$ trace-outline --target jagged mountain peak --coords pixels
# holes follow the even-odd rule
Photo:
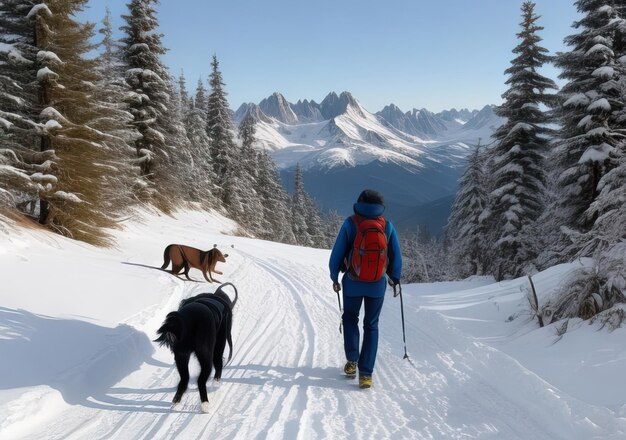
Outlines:
[[[244,119],[247,114],[249,109],[251,106],[255,106],[257,104],[251,103],[247,103],[243,102],[240,106],[234,113],[234,117],[235,121],[240,121]]]
[[[313,100],[303,99],[305,100],[298,100],[296,104],[291,104],[291,108],[298,118],[299,121],[308,123],[315,122],[319,122],[323,120],[323,117],[321,113],[320,105]]]
[[[494,129],[502,123],[503,119],[498,117],[495,113],[496,105],[485,105],[481,110],[476,112],[473,116],[463,127],[465,129],[476,129],[487,128]]]
[[[295,124],[298,122],[298,118],[291,108],[291,104],[286,100],[282,94],[278,92],[274,92],[271,96],[262,100],[258,105],[265,115],[275,118],[277,120],[287,124]]]
[[[338,95],[334,92],[329,93],[320,104],[321,113],[324,119],[332,119],[341,115],[347,112],[349,108],[353,108],[358,114],[363,115],[363,112],[360,105],[350,92],[345,91]]]
[[[478,112],[478,110],[470,110],[465,108],[458,110],[456,108],[448,109],[436,114],[444,120],[450,122],[457,122],[463,124],[473,118]]]
[[[315,100],[310,100],[310,101],[307,99],[301,100],[303,99],[300,99],[296,102],[297,103],[292,105],[300,106],[302,105],[309,106],[307,105],[313,106],[317,106],[320,104],[317,104]]]
[[[384,107],[382,111],[388,111],[399,112],[404,113],[398,106],[393,103],[391,103]]]
[[[234,121],[241,121],[250,115],[256,122],[260,121],[268,123],[272,120],[260,109],[259,105],[252,103],[243,103],[234,114]]]

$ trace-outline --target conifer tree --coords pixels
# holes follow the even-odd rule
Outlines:
[[[198,173],[198,165],[195,161],[195,157],[191,143],[188,136],[185,120],[188,109],[185,106],[179,85],[169,80],[167,92],[169,96],[168,111],[162,115],[162,119],[165,130],[165,145],[170,152],[168,156],[168,169],[171,174],[170,179],[176,185],[176,189],[169,192],[181,202],[200,202],[201,183],[196,177]]]
[[[264,229],[265,222],[263,217],[264,213],[263,208],[263,199],[260,191],[259,176],[259,158],[257,153],[253,147],[255,140],[255,120],[249,117],[245,117],[239,125],[239,138],[241,142],[241,146],[239,149],[239,161],[241,165],[241,171],[242,186],[240,190],[246,201],[243,207],[244,215],[246,226],[252,230],[255,234],[261,234]]]
[[[232,134],[233,127],[221,72],[216,55],[214,55],[211,62],[212,69],[210,80],[211,92],[207,100],[207,133],[211,140],[211,152],[215,174],[217,179],[217,185],[220,197],[227,205],[231,204],[233,209],[240,212],[239,203],[239,195],[232,192],[237,186],[237,182],[229,182],[228,179],[236,179],[238,175],[237,171],[233,169],[235,165],[235,144]]]
[[[256,131],[254,118],[249,114],[243,118],[239,126],[239,137],[241,141],[242,147],[245,149],[250,149],[255,141],[255,135]]]
[[[194,99],[194,107],[204,112],[202,116],[205,122],[204,128],[206,132],[208,129],[208,111],[207,104],[208,106],[207,97],[207,92],[204,87],[202,79],[200,78],[197,85],[196,92]]]
[[[103,127],[103,121],[115,118],[115,112],[96,98],[98,84],[101,80],[98,70],[98,60],[85,56],[95,48],[90,41],[94,34],[94,24],[82,24],[74,18],[86,7],[87,0],[49,0],[37,15],[36,40],[39,50],[38,61],[41,67],[38,73],[42,110],[40,116],[46,128],[41,137],[41,149],[54,150],[59,159],[52,169],[55,178],[51,189],[40,206],[40,222],[62,233],[77,239],[97,244],[108,244],[109,240],[104,228],[115,227],[117,212],[110,200],[118,196],[120,189],[117,184],[120,171],[118,167],[123,164],[115,134],[93,127]]]
[[[290,220],[292,231],[296,241],[299,245],[316,247],[327,247],[329,240],[326,234],[327,227],[324,223],[320,211],[315,202],[305,190],[301,166],[297,163],[294,172],[294,191],[291,198],[290,211]]]
[[[123,78],[124,72],[124,67],[122,61],[122,48],[120,43],[114,39],[113,34],[112,19],[112,15],[109,7],[107,5],[104,19],[102,21],[102,27],[98,32],[102,35],[101,48],[101,52],[99,56],[100,64],[99,68],[105,80],[112,82]]]
[[[46,128],[39,121],[39,110],[37,79],[39,49],[36,47],[35,32],[37,25],[40,21],[39,14],[46,16],[51,12],[41,1],[7,0],[0,3],[0,165],[0,207],[6,210],[17,208],[35,217],[39,200],[51,189],[54,178],[51,174],[51,169],[56,157],[53,150],[40,151],[39,138]],[[40,57],[46,57],[46,52],[40,52]]]
[[[345,218],[339,214],[336,210],[332,210],[327,213],[324,223],[326,231],[327,243],[328,247],[332,247],[335,241],[337,234],[341,227]]]
[[[612,45],[616,64],[614,68],[615,75],[613,80],[619,82],[621,87],[621,94],[619,98],[621,107],[615,106],[616,110],[612,112],[609,122],[610,127],[615,129],[617,141],[614,148],[610,149],[606,161],[606,173],[600,179],[597,186],[597,195],[595,199],[583,214],[583,221],[593,224],[588,232],[581,234],[576,241],[576,247],[580,248],[579,255],[598,255],[601,251],[615,256],[616,251],[606,251],[610,248],[626,249],[624,245],[620,247],[619,242],[626,242],[626,137],[626,108],[624,104],[626,97],[626,20],[626,1],[622,0],[614,1],[615,17],[609,24],[609,28],[614,31]],[[622,276],[626,280],[626,267],[622,266]]]
[[[553,195],[558,202],[550,214],[564,233],[551,237],[546,265],[568,260],[577,256],[593,256],[595,265],[573,271],[548,306],[554,311],[552,316],[556,319],[575,317],[587,319],[620,303],[626,302],[626,147],[625,137],[626,111],[624,104],[626,37],[626,2],[619,0],[614,2],[604,1],[579,0],[576,5],[583,18],[573,25],[579,32],[564,39],[572,50],[558,55],[557,65],[563,69],[562,77],[568,81],[559,94],[560,101],[557,110],[561,124],[560,137],[551,159],[557,163],[554,172],[558,182]],[[624,319],[620,309],[606,314],[604,322],[613,321],[612,325],[621,325]]]
[[[127,99],[130,89],[124,78],[124,69],[121,46],[113,37],[111,13],[108,7],[99,33],[104,35],[100,43],[101,53],[96,59],[99,78],[92,93],[96,106],[100,110],[89,124],[93,128],[109,135],[103,143],[111,152],[110,157],[113,166],[107,178],[110,187],[115,195],[107,201],[110,205],[107,209],[112,212],[136,203],[134,196],[137,189],[142,186],[143,182],[139,176],[139,167],[135,161],[136,156],[135,143],[141,136],[133,123],[133,119]]]
[[[517,56],[512,60],[511,65],[505,72],[509,77],[507,81],[509,88],[503,95],[504,103],[496,109],[496,114],[507,121],[495,131],[496,144],[489,152],[492,158],[489,174],[493,180],[493,187],[490,196],[490,241],[493,245],[492,271],[498,279],[520,276],[527,264],[536,257],[528,242],[532,238],[529,233],[534,223],[543,211],[543,197],[546,181],[543,158],[548,149],[550,130],[547,126],[551,120],[540,106],[551,104],[553,95],[546,94],[546,90],[557,88],[554,82],[538,73],[543,64],[550,61],[547,50],[539,45],[541,38],[536,34],[543,28],[535,24],[539,18],[534,11],[535,3],[527,1],[522,6],[522,29],[517,35],[521,42],[513,51]]]
[[[314,244],[310,236],[307,221],[307,217],[309,213],[309,209],[306,191],[305,192],[302,172],[300,167],[297,163],[294,172],[294,190],[291,203],[291,220],[292,230],[298,244],[305,246],[311,246]]]
[[[305,201],[306,199],[306,216],[307,232],[310,238],[311,245],[320,248],[328,247],[327,237],[325,233],[325,228],[319,208],[313,198],[306,194]]]
[[[187,89],[187,84],[185,76],[182,69],[178,79],[178,93],[180,97],[181,104],[184,114],[183,118],[185,120],[186,114],[189,110],[189,102],[190,98]]]
[[[616,36],[619,26],[617,11],[605,1],[591,0],[579,0],[576,4],[578,12],[584,16],[573,26],[580,31],[565,38],[565,42],[572,50],[557,55],[555,64],[563,70],[560,77],[568,81],[558,94],[559,103],[556,109],[561,127],[558,140],[551,156],[551,162],[555,162],[556,189],[559,201],[553,212],[566,236],[553,240],[557,261],[563,261],[575,256],[585,244],[577,237],[590,231],[599,213],[592,208],[601,190],[601,183],[605,175],[617,165],[618,150],[623,138],[617,130],[622,128],[624,119],[620,116],[624,108],[623,90],[620,84],[624,77],[622,64],[616,57]]]
[[[488,253],[486,239],[488,230],[486,220],[489,216],[487,182],[484,175],[483,166],[483,155],[478,144],[468,158],[466,168],[459,182],[459,188],[451,212],[446,230],[446,239],[451,245],[453,256],[461,276],[482,275],[486,267]]]
[[[261,238],[291,244],[296,244],[296,240],[292,229],[290,212],[291,202],[289,196],[280,183],[280,178],[275,164],[266,151],[262,150],[258,153],[258,169],[257,186],[262,202],[264,224],[259,235]]]
[[[195,99],[187,99],[188,110],[185,112],[186,116],[185,122],[187,135],[190,145],[194,166],[194,180],[198,186],[197,188],[199,200],[204,207],[208,208],[216,205],[215,176],[214,169],[210,152],[210,139],[207,134],[206,129],[207,124],[206,117],[206,108],[204,104],[207,100],[202,82],[200,79],[196,93]]]
[[[131,112],[134,118],[134,123],[142,137],[135,142],[138,157],[137,162],[141,168],[141,174],[149,185],[148,193],[160,208],[170,210],[178,188],[175,181],[172,167],[176,152],[172,144],[167,141],[168,129],[167,122],[170,85],[170,76],[160,58],[166,51],[162,44],[162,35],[157,32],[158,24],[155,7],[159,0],[132,0],[129,4],[129,15],[123,15],[126,23],[122,28],[126,35],[122,41],[124,45],[124,59],[126,66],[126,80],[131,88]]]

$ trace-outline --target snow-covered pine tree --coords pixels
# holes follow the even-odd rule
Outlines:
[[[486,220],[489,216],[487,183],[484,174],[483,154],[479,143],[467,160],[466,168],[459,182],[459,187],[446,228],[446,240],[449,244],[451,254],[458,271],[463,278],[472,275],[482,275],[486,267],[488,260],[487,244],[486,239],[488,230]]]
[[[147,192],[157,206],[165,210],[171,209],[177,199],[176,175],[172,167],[175,153],[172,149],[172,144],[167,141],[168,130],[166,117],[168,110],[170,83],[170,76],[160,58],[166,51],[161,41],[162,35],[157,32],[158,22],[154,6],[158,3],[158,0],[131,0],[128,6],[130,14],[122,16],[127,22],[121,29],[127,34],[123,40],[124,46],[124,59],[127,69],[125,78],[132,90],[130,105],[134,119],[134,123],[142,137],[135,142],[141,174],[149,185]]]
[[[207,92],[205,88],[203,83],[202,78],[199,78],[194,99],[194,107],[204,112],[202,116],[205,121],[204,131],[207,131],[208,117],[208,111]]]
[[[569,81],[561,92],[561,102],[557,109],[563,126],[554,156],[558,178],[557,193],[562,202],[553,213],[565,233],[551,243],[553,258],[548,263],[566,261],[576,256],[593,256],[595,264],[574,271],[547,306],[553,310],[553,319],[577,317],[588,319],[600,313],[599,319],[611,329],[620,326],[624,319],[623,308],[612,308],[617,303],[626,303],[626,144],[625,139],[626,109],[624,105],[626,93],[626,21],[626,1],[620,0],[614,1],[581,1],[576,5],[584,17],[574,25],[580,32],[565,39],[573,50],[559,56],[558,64],[564,71],[562,76]]]
[[[597,196],[584,213],[583,218],[585,222],[594,222],[589,231],[580,235],[577,240],[581,255],[597,255],[616,245],[621,241],[626,240],[626,107],[622,106],[620,110],[614,111],[609,122],[610,126],[616,130],[617,134],[622,136],[612,149],[608,153],[606,174],[602,176],[597,185]],[[614,29],[613,44],[614,57],[616,61],[614,81],[618,81],[621,88],[621,101],[622,105],[626,99],[626,0],[614,1],[616,16],[611,22],[609,26]],[[626,267],[624,267],[624,276],[626,279]]]
[[[36,46],[35,33],[39,14],[48,15],[49,9],[39,0],[5,0],[0,3],[0,165],[0,209],[11,210],[16,208],[34,217],[39,199],[51,189],[54,177],[49,173],[56,158],[52,150],[40,151],[39,139],[45,127],[38,123],[39,104],[37,90],[37,55],[39,51]],[[42,58],[46,54],[41,52]]]
[[[260,190],[259,179],[259,158],[257,153],[253,146],[256,140],[255,135],[255,121],[249,115],[243,119],[238,128],[239,137],[241,144],[239,157],[240,157],[243,188],[243,196],[247,198],[244,207],[245,226],[257,235],[261,235],[265,228],[263,202]]]
[[[100,54],[97,58],[97,70],[100,76],[92,93],[93,97],[101,111],[97,112],[94,118],[88,125],[93,128],[107,134],[104,144],[111,154],[111,166],[106,178],[111,197],[104,201],[109,204],[107,211],[112,212],[117,212],[136,203],[135,194],[138,188],[145,184],[139,175],[139,166],[135,163],[136,157],[135,143],[141,136],[133,124],[133,118],[127,98],[130,93],[130,89],[124,78],[125,69],[123,64],[121,45],[113,37],[113,33],[111,13],[108,7],[99,32],[103,37],[100,46]]]
[[[107,5],[105,15],[102,21],[102,26],[98,32],[103,36],[100,44],[101,48],[99,58],[99,69],[106,80],[110,82],[119,82],[124,79],[124,66],[122,62],[122,47],[120,43],[114,39],[112,23],[112,13]]]
[[[452,261],[453,256],[445,247],[443,241],[439,237],[434,237],[423,227],[418,227],[416,232],[402,234],[400,238],[401,246],[403,253],[403,280],[408,283],[419,282],[427,282],[446,281],[456,279],[463,275],[457,272]]]
[[[314,244],[309,233],[307,218],[309,212],[308,197],[304,188],[304,185],[302,173],[299,163],[297,163],[294,172],[294,190],[291,201],[291,222],[292,230],[298,244],[304,246],[313,246]]]
[[[325,234],[327,238],[327,243],[328,247],[332,247],[335,241],[337,234],[340,229],[345,218],[339,214],[336,210],[332,210],[327,212],[324,220],[325,230],[326,228]]]
[[[552,243],[555,259],[552,263],[569,260],[579,253],[585,242],[580,239],[580,234],[585,234],[592,229],[598,212],[592,208],[601,190],[600,183],[608,172],[616,166],[617,148],[623,141],[623,135],[616,130],[621,129],[624,123],[620,115],[624,109],[623,78],[623,64],[616,57],[615,38],[620,22],[616,9],[610,5],[614,2],[595,0],[578,0],[575,5],[583,17],[573,25],[579,32],[565,38],[566,44],[571,47],[570,51],[557,55],[555,64],[563,70],[560,77],[568,81],[557,95],[559,100],[556,110],[561,127],[559,138],[551,155],[551,162],[555,163],[556,189],[559,201],[553,213],[566,237],[557,236]]]
[[[248,202],[248,198],[254,195],[246,192],[247,187],[245,179],[244,169],[239,157],[238,150],[241,148],[235,145],[233,148],[232,162],[229,164],[221,186],[221,192],[223,205],[226,209],[231,218],[239,222],[244,228],[248,228],[248,219],[246,216],[246,205]]]
[[[207,124],[206,115],[206,96],[201,79],[199,81],[195,99],[187,99],[188,110],[184,113],[186,114],[185,123],[187,135],[190,143],[191,153],[193,158],[195,178],[194,182],[197,186],[197,190],[200,204],[206,208],[214,207],[217,203],[217,196],[215,193],[215,175],[210,150],[210,139],[207,134],[206,128]]]
[[[37,77],[39,84],[42,109],[40,117],[46,128],[41,139],[43,150],[55,150],[58,160],[52,171],[56,179],[53,188],[46,196],[45,203],[41,203],[40,221],[59,232],[80,240],[101,245],[109,244],[110,240],[104,229],[116,226],[116,218],[119,211],[112,210],[110,199],[116,197],[120,189],[117,185],[118,167],[121,162],[118,149],[112,146],[116,142],[115,135],[93,128],[104,120],[115,117],[116,113],[95,98],[97,85],[102,80],[98,70],[98,60],[85,56],[95,48],[92,43],[94,24],[81,24],[76,18],[86,6],[88,0],[50,0],[37,13],[36,41],[39,49],[38,60],[40,67]]]
[[[168,168],[171,174],[170,179],[176,186],[175,190],[169,192],[175,197],[181,202],[201,202],[201,183],[196,177],[198,173],[198,165],[195,161],[192,146],[187,133],[185,121],[188,108],[184,104],[179,85],[169,80],[167,92],[169,98],[168,111],[162,115],[162,121],[165,128],[165,145],[169,152],[168,157]]]
[[[232,169],[235,165],[235,144],[232,133],[233,126],[223,81],[217,57],[213,55],[211,64],[212,70],[209,81],[211,88],[211,92],[207,100],[207,133],[211,140],[211,153],[215,172],[217,180],[218,194],[224,203],[231,204],[232,209],[239,211],[238,195],[232,192],[237,186],[237,182],[228,182],[228,178],[236,178],[237,172]]]
[[[307,227],[307,231],[313,246],[319,248],[325,248],[329,247],[328,241],[325,232],[325,227],[320,210],[315,201],[310,195],[306,194],[305,195],[307,214],[306,219]]]
[[[254,118],[249,114],[244,117],[239,125],[238,130],[239,136],[241,143],[242,147],[246,150],[251,150],[254,143],[256,139],[255,136],[256,131]]]
[[[587,274],[584,284],[588,285],[597,280],[597,288],[592,293],[598,313],[610,308],[615,304],[626,302],[626,139],[622,138],[609,153],[607,171],[598,182],[596,198],[582,216],[588,221],[594,221],[591,229],[578,237],[579,255],[588,255],[596,257],[597,265],[594,272]],[[613,42],[613,48],[617,62],[615,69],[619,77],[619,82],[622,90],[621,99],[623,103],[626,98],[626,1],[615,1],[617,16],[610,24],[616,27]],[[621,111],[615,112],[610,122],[619,134],[626,134],[626,108],[622,107]],[[609,312],[601,319],[615,326],[621,325],[623,317],[619,309],[614,313]],[[612,320],[617,317],[617,321]]]
[[[545,191],[545,173],[544,156],[548,149],[551,131],[547,126],[552,120],[540,107],[552,103],[553,95],[546,94],[547,90],[557,88],[553,81],[537,72],[550,58],[547,54],[547,50],[539,45],[541,38],[536,34],[544,28],[537,25],[538,16],[534,12],[535,3],[528,1],[522,4],[522,29],[517,35],[521,43],[512,51],[516,55],[507,71],[509,88],[503,95],[504,103],[496,109],[496,115],[507,119],[505,123],[497,129],[494,135],[497,143],[489,150],[492,165],[489,170],[493,185],[490,195],[489,241],[494,246],[493,257],[490,262],[491,270],[497,279],[520,276],[535,257],[530,241],[534,238],[530,233],[534,223],[543,211],[543,195]]]
[[[258,174],[257,181],[258,189],[262,202],[264,224],[260,234],[260,238],[291,244],[296,244],[296,240],[291,225],[291,217],[290,213],[291,203],[289,196],[281,184],[279,175],[275,164],[269,155],[265,150],[258,151]]]
[[[187,88],[187,83],[186,78],[182,69],[178,79],[178,91],[180,98],[182,108],[185,114],[183,119],[186,119],[186,114],[189,110],[190,105],[190,99]]]

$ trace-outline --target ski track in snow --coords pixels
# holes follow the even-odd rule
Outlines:
[[[171,402],[178,379],[171,352],[155,345],[155,353],[144,356],[143,363],[112,388],[85,390],[85,401],[64,406],[52,420],[34,428],[23,437],[30,439],[156,439],[183,438],[254,439],[400,438],[415,439],[559,439],[626,438],[626,420],[618,418],[607,409],[582,403],[555,389],[507,355],[462,333],[436,311],[405,309],[409,361],[403,360],[399,300],[387,295],[381,318],[381,332],[373,389],[359,390],[355,380],[346,379],[341,372],[344,360],[338,306],[327,272],[327,261],[297,260],[276,245],[260,250],[258,246],[245,247],[244,239],[228,260],[228,275],[219,279],[233,282],[239,290],[239,301],[235,307],[233,332],[234,352],[232,361],[225,367],[221,383],[209,382],[210,414],[200,414],[196,381],[199,368],[194,358],[190,363],[191,381],[179,411],[171,410]],[[215,289],[213,284],[181,282],[166,274],[157,275],[172,287],[172,296],[163,303],[129,317],[124,323],[144,332],[151,340],[167,312],[174,309],[182,298]],[[112,352],[102,353],[102,362],[124,362],[126,353],[133,352],[133,339],[131,335],[112,342]],[[66,374],[85,375],[99,363],[98,356]]]

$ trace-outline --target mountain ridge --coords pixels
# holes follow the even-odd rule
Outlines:
[[[293,170],[297,163],[303,172],[307,189],[323,208],[350,215],[351,203],[347,202],[356,197],[354,193],[366,187],[374,187],[384,193],[387,203],[387,213],[402,219],[402,225],[411,225],[412,218],[418,219],[415,208],[455,194],[458,180],[471,146],[482,139],[486,142],[501,121],[494,113],[494,106],[486,106],[479,110],[452,109],[437,113],[415,108],[405,112],[392,103],[375,114],[365,110],[351,93],[345,91],[338,94],[332,91],[319,103],[313,100],[300,100],[293,104],[287,101],[281,93],[275,93],[258,104],[244,103],[234,114],[237,121],[249,115],[256,120],[257,146],[268,150],[277,164],[286,187],[290,189]],[[438,232],[443,225],[439,221],[433,228]]]

